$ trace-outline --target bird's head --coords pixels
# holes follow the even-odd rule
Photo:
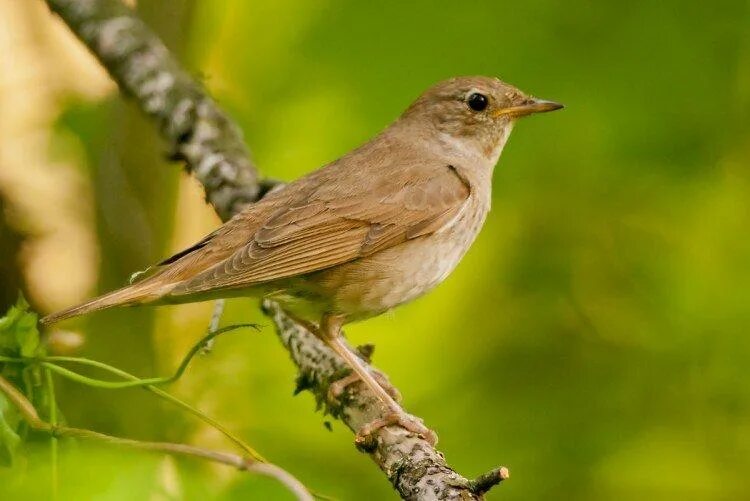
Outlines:
[[[423,128],[428,140],[436,140],[450,148],[470,155],[481,154],[494,164],[497,160],[516,120],[529,114],[551,111],[563,108],[561,104],[535,98],[524,93],[515,87],[495,78],[476,76],[454,78],[438,83],[423,93],[407,110],[402,117],[403,122]]]

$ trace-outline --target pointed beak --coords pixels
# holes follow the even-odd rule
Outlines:
[[[505,115],[515,118],[526,116],[532,114],[552,111],[560,109],[564,107],[562,104],[552,101],[544,100],[533,98],[529,98],[524,103],[519,105],[501,109],[495,112],[495,116],[497,117]]]

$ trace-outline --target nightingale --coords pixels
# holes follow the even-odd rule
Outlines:
[[[245,209],[196,244],[157,264],[145,277],[129,285],[42,319],[43,325],[113,306],[181,303],[239,296],[270,297],[306,326],[344,360],[386,407],[386,418],[367,425],[358,433],[359,439],[384,425],[397,424],[434,442],[437,436],[416,418],[407,414],[342,340],[341,325],[378,315],[424,294],[443,281],[458,264],[478,234],[490,209],[492,171],[518,118],[562,108],[559,103],[537,99],[496,78],[479,76],[451,78],[428,89],[392,124],[368,142],[331,163],[273,191]]]

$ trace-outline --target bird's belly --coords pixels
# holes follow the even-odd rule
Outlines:
[[[313,275],[308,279],[324,291],[321,296],[331,298],[326,307],[329,312],[345,315],[350,321],[374,316],[425,294],[444,280],[455,268],[474,240],[484,220],[486,210],[469,210],[449,228],[441,232],[412,240],[372,255]]]
[[[379,265],[385,264],[387,268],[370,271],[360,296],[351,298],[366,310],[383,311],[412,300],[428,292],[444,280],[456,266],[467,248],[455,242],[430,242],[428,238],[404,244],[402,248],[387,252],[372,260]],[[348,288],[343,286],[341,298],[345,304],[350,298],[346,294]]]

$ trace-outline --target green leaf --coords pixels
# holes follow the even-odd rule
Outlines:
[[[23,295],[19,295],[19,298],[16,304],[10,308],[4,317],[0,318],[0,352],[5,352],[11,355],[15,355],[19,354],[25,357],[31,357],[37,354],[40,348],[40,338],[37,323],[37,314],[31,310]]]
[[[37,317],[36,313],[26,313],[17,324],[16,335],[16,339],[20,348],[21,355],[25,357],[31,357],[35,355],[39,349],[40,343],[39,332],[37,326]]]
[[[16,430],[20,420],[16,409],[8,401],[4,394],[0,394],[0,465],[5,466],[11,466],[15,457],[16,452],[21,439]]]
[[[22,312],[17,306],[12,306],[8,311],[5,316],[0,318],[0,349],[11,354],[17,347],[17,341],[14,332],[14,327]]]

